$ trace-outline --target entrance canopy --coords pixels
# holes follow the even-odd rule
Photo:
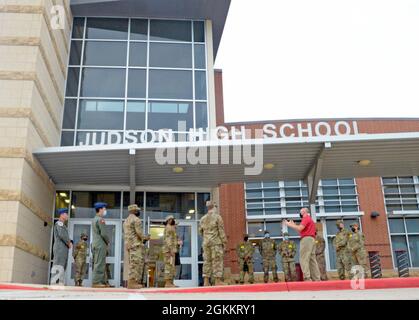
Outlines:
[[[136,144],[65,147],[54,147],[35,150],[34,154],[55,184],[82,185],[169,186],[206,187],[212,188],[224,183],[280,180],[306,180],[309,185],[309,193],[315,195],[319,179],[359,177],[419,175],[419,132],[413,133],[377,134],[366,134],[351,136],[334,136],[324,137],[210,141],[196,142],[176,142]],[[174,154],[177,161],[162,165],[156,159],[156,155],[167,155]],[[183,153],[196,156],[186,158],[186,163],[179,160],[178,156]],[[243,149],[251,151],[251,157],[243,157]],[[246,168],[257,172],[259,167],[261,174],[253,175],[251,171],[246,172]],[[192,164],[198,160],[200,154],[201,163]]]

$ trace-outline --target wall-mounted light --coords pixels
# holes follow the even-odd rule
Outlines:
[[[370,218],[376,218],[380,216],[379,212],[375,211],[372,211],[370,216],[372,217]]]
[[[367,159],[363,159],[365,160],[360,160],[357,162],[359,166],[366,167],[370,165],[371,164],[371,160]]]
[[[183,173],[184,171],[185,170],[181,167],[175,167],[172,169],[174,173]]]
[[[272,163],[266,163],[264,166],[265,169],[267,170],[271,170],[276,166]]]

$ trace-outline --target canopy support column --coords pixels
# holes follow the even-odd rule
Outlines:
[[[129,166],[130,186],[130,204],[134,204],[135,202],[135,196],[136,180],[135,175],[136,177],[135,168],[136,170],[135,164],[135,160],[136,150],[134,149],[130,149],[129,152]]]
[[[313,220],[316,222],[317,221],[316,214],[316,198],[318,191],[318,186],[321,178],[323,165],[324,155],[326,150],[331,148],[331,143],[326,141],[320,151],[317,155],[311,167],[305,176],[305,181],[308,187],[308,197],[311,215]]]

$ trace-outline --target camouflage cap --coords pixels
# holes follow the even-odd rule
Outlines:
[[[133,204],[128,206],[128,210],[129,212],[136,211],[140,211],[140,209],[137,204]]]
[[[80,237],[82,238],[87,237],[89,236],[85,233],[82,233]]]
[[[215,206],[215,203],[212,201],[206,201],[206,205],[207,207],[211,206]]]
[[[173,219],[175,219],[173,215],[170,215],[165,218],[165,222],[169,221],[171,219],[175,220]]]
[[[339,224],[344,224],[344,221],[342,220],[337,220],[336,223],[337,226],[341,225]]]
[[[289,236],[289,233],[287,232],[283,232],[283,236]]]
[[[356,223],[352,223],[350,226],[352,227],[355,226],[359,228],[359,224],[355,222]]]

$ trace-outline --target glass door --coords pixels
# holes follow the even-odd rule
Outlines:
[[[177,231],[178,239],[182,241],[182,244],[179,251],[180,257],[180,265],[176,267],[176,272],[175,285],[182,287],[193,287],[198,286],[198,272],[197,249],[197,231],[196,222],[185,222],[181,221],[177,227]]]
[[[115,266],[120,266],[121,248],[121,223],[118,221],[106,221],[106,229],[110,242],[108,251],[108,255],[106,259],[106,267],[108,279],[109,282],[112,286],[119,287],[121,272],[120,268]],[[87,270],[82,286],[89,287],[92,285],[92,263],[93,265],[91,248],[92,238],[91,220],[69,220],[69,231],[70,237],[74,242],[74,247],[80,240],[81,233],[86,233],[89,237],[88,243]],[[71,250],[69,254],[69,258],[67,266],[66,278],[66,285],[75,285],[74,279],[75,271],[74,261]]]

